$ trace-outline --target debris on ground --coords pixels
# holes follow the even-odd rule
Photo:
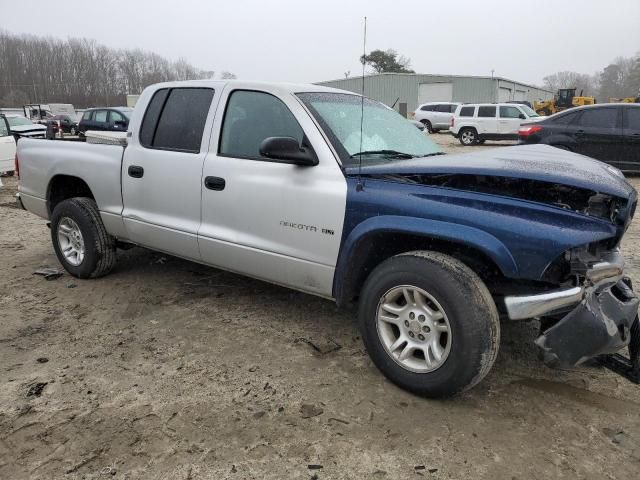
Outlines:
[[[310,418],[321,415],[324,411],[322,408],[312,404],[302,404],[300,411],[302,418]]]
[[[39,275],[44,277],[48,281],[54,280],[62,276],[63,272],[55,268],[43,267],[33,272],[34,275]]]
[[[26,396],[29,397],[40,397],[42,393],[43,390],[48,383],[49,382],[38,382],[31,385],[30,386],[27,392]]]
[[[320,355],[324,355],[341,349],[342,345],[338,344],[335,340],[331,339],[321,340],[313,340],[303,337],[298,339],[300,341],[308,345],[313,348],[315,352],[319,353]]]
[[[50,360],[46,357],[40,357],[36,359],[37,362],[43,364],[48,362]]]

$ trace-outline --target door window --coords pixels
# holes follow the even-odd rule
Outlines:
[[[98,122],[99,123],[106,123],[107,121],[107,117],[108,111],[104,110],[99,110],[101,111],[96,111],[94,115],[94,121]]]
[[[200,152],[204,128],[215,90],[207,88],[176,88],[170,90],[166,89],[157,91],[149,104],[141,127],[140,140],[142,145],[149,148],[195,153]]]
[[[626,128],[640,133],[640,108],[627,108],[627,122]]]
[[[92,115],[93,111],[85,111],[83,115],[82,120],[86,121],[90,120],[90,119]]]
[[[110,122],[113,123],[119,122],[126,123],[126,119],[123,115],[116,111],[110,111]]]
[[[449,106],[449,112],[451,113],[455,113],[456,110],[458,105],[452,104],[450,105]]]
[[[2,118],[0,118],[0,137],[4,137],[9,135],[9,132],[6,121],[5,121],[4,117]]]
[[[302,129],[289,109],[282,101],[273,95],[262,92],[238,90],[232,93],[227,103],[222,129],[219,150],[221,155],[241,158],[271,160],[260,155],[260,146],[263,140],[269,137],[292,137],[302,143],[304,134]]]
[[[471,106],[465,106],[460,109],[459,117],[473,117],[475,109],[475,107]]]
[[[434,110],[436,106],[434,105],[425,105],[420,108],[421,111],[434,111]]]
[[[594,109],[590,109],[584,110],[579,121],[580,125],[584,127],[595,128],[607,128],[611,129],[615,128],[617,123],[618,109],[614,108],[596,108]]]
[[[577,118],[578,114],[578,112],[575,112],[566,114],[563,115],[558,117],[553,120],[553,124],[562,125],[567,125],[571,123]]]
[[[517,107],[507,106],[500,106],[499,109],[500,117],[503,118],[512,118],[519,119],[522,113]]]
[[[482,106],[478,107],[478,115],[476,115],[480,118],[494,118],[496,115],[496,106]]]
[[[450,113],[451,109],[450,110],[450,105],[444,104],[440,104],[442,105],[437,105],[436,111],[439,112],[446,113]]]

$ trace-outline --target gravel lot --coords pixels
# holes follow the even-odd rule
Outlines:
[[[640,467],[640,388],[599,367],[582,367],[572,370],[551,370],[539,363],[533,343],[538,328],[535,323],[503,324],[501,350],[492,373],[475,389],[450,401],[430,401],[410,395],[387,382],[367,358],[354,323],[355,312],[338,310],[331,302],[138,248],[120,253],[116,270],[104,279],[84,281],[66,275],[50,282],[32,273],[40,266],[58,267],[44,221],[13,207],[16,179],[3,179],[6,187],[0,189],[0,467],[0,479],[42,478],[195,479],[295,478],[300,479],[488,478],[528,479],[569,478],[637,478]],[[624,241],[630,275],[640,284],[639,225],[636,220]],[[465,151],[449,134],[432,136],[448,151]]]

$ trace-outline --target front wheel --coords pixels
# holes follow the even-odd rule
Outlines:
[[[70,274],[79,278],[96,278],[108,274],[115,264],[116,250],[114,239],[107,232],[102,221],[96,203],[92,198],[77,197],[60,202],[55,208],[51,217],[51,235],[54,249],[59,261]]]
[[[437,252],[417,251],[392,257],[378,266],[367,279],[360,298],[359,319],[364,344],[373,362],[390,380],[406,390],[428,397],[447,397],[473,387],[490,371],[498,351],[500,330],[497,309],[489,292],[479,277],[463,263],[449,256]]]
[[[471,128],[465,128],[460,131],[459,136],[459,140],[462,145],[467,146],[475,145],[478,141],[478,135],[475,129]]]

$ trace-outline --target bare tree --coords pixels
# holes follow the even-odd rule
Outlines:
[[[72,103],[78,107],[121,105],[126,103],[125,94],[139,94],[148,85],[165,81],[214,78],[215,72],[199,70],[183,59],[173,62],[153,53],[140,50],[115,50],[89,39],[73,38],[66,40],[28,35],[14,35],[0,30],[0,106],[20,106],[26,103]]]

